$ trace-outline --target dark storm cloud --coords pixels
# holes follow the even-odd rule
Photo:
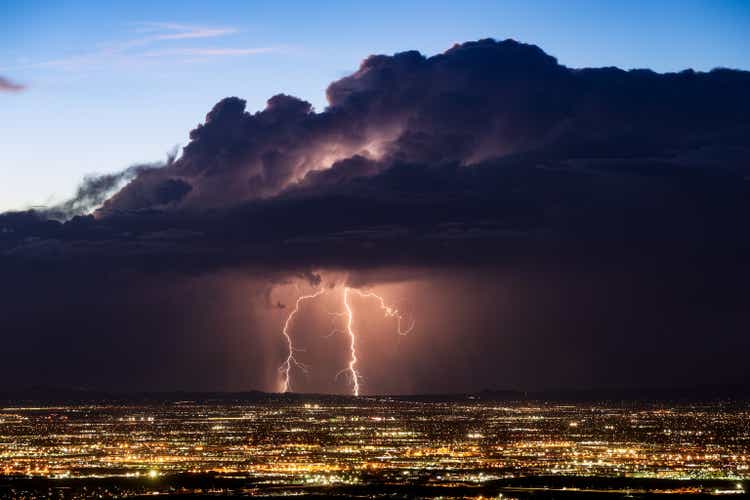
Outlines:
[[[270,98],[265,109],[250,115],[239,97],[224,98],[208,113],[205,123],[193,130],[181,156],[162,165],[136,166],[117,174],[86,179],[73,199],[45,213],[4,214],[0,219],[5,257],[48,256],[93,262],[112,259],[198,270],[253,264],[306,269],[318,265],[407,265],[499,261],[538,247],[541,241],[683,241],[711,237],[746,241],[732,220],[747,204],[750,123],[749,72],[726,70],[658,74],[647,70],[569,69],[535,46],[509,41],[482,40],[454,46],[444,53],[428,58],[415,51],[367,58],[356,72],[328,86],[329,107],[318,114],[303,100],[281,94]],[[79,215],[63,225],[46,222],[48,217],[64,218]],[[95,218],[81,216],[103,202]],[[130,183],[107,199],[114,188],[128,179]]]
[[[25,90],[27,86],[20,84],[16,83],[4,77],[0,76],[0,92],[19,92]]]
[[[457,45],[442,54],[427,58],[415,51],[367,58],[356,73],[330,84],[327,93],[329,107],[321,113],[314,113],[309,103],[283,94],[270,98],[265,109],[254,114],[246,113],[244,101],[235,97],[224,99],[207,115],[205,123],[192,131],[182,157],[167,169],[137,179],[106,204],[105,211],[152,208],[155,196],[151,194],[165,177],[181,178],[195,188],[177,203],[176,207],[219,207],[277,195],[314,172],[339,167],[318,179],[324,182],[341,175],[370,175],[397,162],[435,164],[449,161],[467,166],[496,158],[529,153],[553,159],[587,157],[622,158],[662,157],[705,160],[716,147],[735,150],[724,166],[734,166],[746,158],[750,111],[746,94],[750,79],[747,72],[717,70],[707,73],[658,74],[647,70],[624,71],[614,68],[574,70],[561,65],[537,47],[510,41],[484,40]]]
[[[540,367],[547,344],[579,365],[593,359],[591,367],[569,377],[572,384],[600,375],[604,381],[626,383],[628,377],[612,378],[596,353],[607,353],[623,374],[632,356],[640,356],[656,374],[660,356],[725,355],[742,352],[739,336],[750,322],[743,301],[750,278],[750,237],[744,227],[744,215],[750,212],[750,73],[728,70],[658,74],[647,70],[567,69],[537,47],[510,41],[484,40],[462,44],[432,58],[413,52],[368,57],[355,73],[329,85],[329,107],[317,114],[306,101],[282,94],[270,98],[264,110],[248,114],[243,100],[230,96],[214,106],[178,158],[158,168],[141,167],[84,182],[75,198],[52,213],[67,222],[48,221],[50,213],[24,212],[0,214],[0,271],[5,283],[0,296],[0,319],[14,331],[42,331],[34,308],[63,316],[88,339],[99,331],[84,320],[86,302],[113,311],[134,293],[130,327],[110,322],[111,335],[127,337],[139,327],[154,335],[166,327],[157,312],[179,316],[183,306],[195,320],[202,308],[220,317],[215,298],[192,288],[214,274],[248,272],[259,285],[254,295],[268,312],[288,309],[289,304],[273,300],[268,287],[298,279],[312,286],[331,285],[313,269],[342,270],[356,287],[455,272],[468,277],[449,280],[465,295],[483,288],[482,311],[473,310],[473,297],[456,306],[472,319],[466,326],[471,335],[519,356],[509,364],[519,371],[523,360]],[[518,283],[511,316],[504,318],[511,344],[497,339],[502,317],[485,316],[497,291],[488,284],[510,278]],[[180,281],[193,296],[161,303],[155,287]],[[732,350],[700,347],[708,330],[720,326],[719,339]],[[566,363],[556,359],[553,367],[540,370],[538,384],[553,383]],[[209,325],[193,325],[182,324],[193,343],[212,331]],[[718,381],[735,364],[716,364]],[[54,302],[71,282],[64,306]],[[120,182],[128,180],[127,186],[103,201]],[[444,341],[446,352],[456,353],[458,347]],[[488,381],[496,365],[483,366]],[[170,337],[156,351],[168,353]],[[140,285],[150,287],[144,297],[138,295]],[[104,201],[94,215],[83,214]],[[420,313],[430,315],[428,299]],[[34,290],[44,290],[35,304]],[[633,374],[633,382],[650,380]],[[133,333],[142,345],[147,337]]]

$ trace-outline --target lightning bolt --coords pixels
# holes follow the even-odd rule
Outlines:
[[[359,382],[360,376],[356,369],[357,358],[356,351],[356,337],[352,328],[353,320],[353,312],[349,303],[349,287],[344,287],[343,298],[344,305],[347,315],[347,324],[346,326],[347,332],[350,338],[350,358],[348,368],[352,382],[352,392],[354,396],[359,396],[360,387]]]
[[[385,300],[379,295],[372,292],[368,292],[366,293],[356,289],[353,290],[362,297],[367,298],[375,298],[379,301],[381,309],[382,309],[387,317],[392,317],[397,319],[397,330],[398,334],[404,336],[409,334],[413,329],[415,325],[413,318],[409,326],[405,331],[402,327],[403,315],[395,308],[386,304]]]
[[[348,373],[352,386],[352,395],[360,396],[360,383],[361,377],[356,367],[358,362],[357,349],[357,338],[354,329],[354,311],[350,303],[350,294],[355,293],[364,298],[376,298],[386,317],[396,318],[397,322],[397,334],[403,336],[408,335],[413,329],[415,325],[413,318],[405,330],[402,325],[404,318],[398,309],[386,303],[383,297],[373,292],[365,292],[345,286],[343,290],[343,300],[344,312],[329,314],[346,318],[346,328],[345,332],[349,337],[350,358],[347,366],[336,375],[337,379],[342,373]],[[302,302],[313,299],[323,294],[327,290],[320,290],[314,293],[299,296],[296,301],[294,309],[289,313],[283,325],[282,332],[288,347],[288,355],[279,368],[282,378],[280,392],[285,393],[291,391],[291,375],[292,367],[296,367],[304,373],[308,373],[309,367],[295,358],[294,354],[296,350],[289,332],[289,328],[300,309]],[[334,329],[324,337],[329,337],[339,331]]]
[[[407,330],[402,328],[403,315],[395,308],[388,305],[382,297],[372,292],[363,292],[357,289],[352,289],[348,287],[344,287],[343,298],[344,307],[346,312],[346,330],[350,339],[350,359],[347,367],[336,376],[348,371],[352,382],[352,394],[359,397],[360,389],[360,376],[356,369],[356,365],[358,360],[356,349],[356,336],[353,329],[354,315],[349,300],[350,291],[356,293],[361,297],[366,298],[376,298],[379,302],[381,308],[387,317],[392,317],[397,319],[397,331],[399,335],[408,335],[413,329],[416,321],[412,320]]]
[[[294,317],[299,311],[302,302],[315,298],[325,293],[325,290],[320,290],[312,294],[299,296],[296,302],[294,308],[287,317],[282,329],[282,333],[288,345],[288,355],[286,359],[279,368],[279,372],[283,373],[281,387],[281,392],[285,393],[291,390],[291,369],[294,365],[305,373],[308,373],[308,366],[298,361],[294,355],[295,351],[291,337],[288,330],[291,323]]]

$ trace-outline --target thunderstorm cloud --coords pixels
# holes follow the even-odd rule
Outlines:
[[[245,279],[257,283],[257,303],[280,314],[289,304],[270,295],[267,283],[284,284],[293,277],[312,285],[325,284],[316,269],[346,271],[348,282],[363,286],[397,282],[440,283],[444,294],[421,288],[413,308],[430,317],[430,304],[440,304],[440,321],[433,324],[437,353],[413,374],[411,390],[456,390],[477,385],[542,387],[557,383],[587,385],[747,381],[740,368],[749,318],[744,300],[750,280],[750,240],[743,221],[750,208],[750,73],[736,70],[668,73],[612,68],[569,69],[537,47],[512,41],[481,40],[461,44],[431,58],[414,51],[367,57],[355,73],[329,84],[326,109],[316,113],[308,102],[282,93],[269,99],[265,109],[252,113],[240,97],[228,97],[215,104],[179,156],[163,164],[132,167],[120,173],[85,180],[74,199],[48,211],[0,213],[0,269],[6,283],[0,292],[0,317],[11,333],[10,350],[19,360],[34,353],[45,370],[62,370],[51,354],[62,350],[107,372],[103,353],[147,351],[146,368],[163,360],[178,373],[181,369],[168,353],[203,364],[212,374],[205,387],[238,387],[226,381],[239,371],[258,388],[268,384],[235,354],[242,349],[267,373],[263,347],[269,340],[247,325],[260,324],[237,301]],[[103,378],[110,386],[143,387],[150,371],[129,378],[113,373]],[[504,356],[506,370],[476,361],[483,349]],[[696,379],[686,363],[707,363],[714,370],[708,379]],[[450,366],[459,373],[451,386],[435,374]],[[464,357],[446,357],[464,334]],[[513,379],[529,365],[537,367],[532,377]],[[84,368],[72,368],[70,380],[78,380]],[[55,336],[62,322],[67,338]]]

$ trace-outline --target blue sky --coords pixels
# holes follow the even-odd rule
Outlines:
[[[328,83],[354,70],[365,55],[415,49],[432,56],[458,42],[486,37],[511,38],[538,45],[571,67],[597,66],[646,67],[664,72],[688,68],[707,70],[717,66],[750,69],[750,0],[621,1],[549,0],[537,2],[514,0],[444,2],[440,1],[361,2],[203,1],[160,2],[133,0],[127,2],[7,0],[0,5],[0,76],[27,87],[21,92],[0,92],[0,211],[56,202],[70,195],[83,175],[116,171],[134,163],[161,160],[172,147],[186,144],[189,130],[199,123],[217,100],[233,94],[246,99],[250,110],[261,109],[269,96],[283,91],[311,101],[318,111],[325,107],[325,89]]]

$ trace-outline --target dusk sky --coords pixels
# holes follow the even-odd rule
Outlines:
[[[0,11],[0,104],[3,110],[0,157],[0,320],[4,359],[0,367],[0,390],[46,385],[114,390],[257,390],[353,394],[447,393],[502,389],[689,387],[716,384],[748,384],[750,245],[745,216],[750,212],[750,7],[746,1],[516,2],[299,3],[238,1],[189,3],[9,2]]]
[[[616,66],[622,68],[650,68],[657,71],[709,70],[717,66],[750,70],[750,6],[743,0],[589,1],[519,1],[511,0],[448,2],[438,1],[390,2],[275,2],[253,1],[167,3],[136,0],[117,3],[75,0],[66,2],[44,1],[9,1],[0,6],[0,76],[26,87],[22,92],[0,92],[2,147],[0,151],[0,210],[52,204],[70,196],[79,180],[86,174],[114,172],[135,163],[161,160],[173,147],[187,144],[187,133],[221,97],[236,95],[244,98],[250,111],[262,109],[268,97],[281,92],[306,99],[320,112],[326,107],[325,90],[329,83],[355,70],[365,56],[415,49],[426,55],[441,53],[454,43],[483,38],[513,39],[538,45],[568,67]]]

